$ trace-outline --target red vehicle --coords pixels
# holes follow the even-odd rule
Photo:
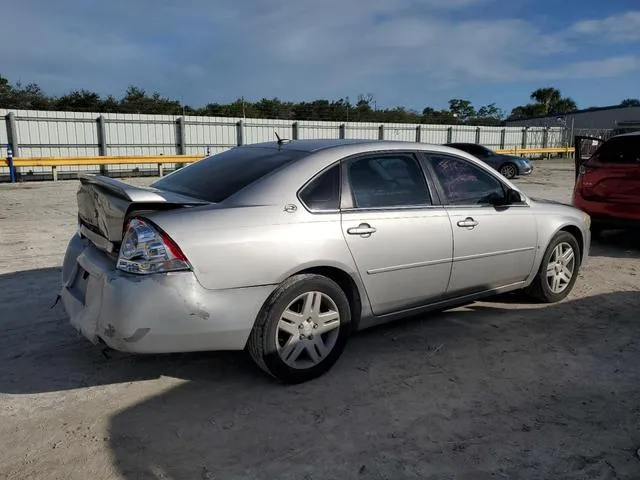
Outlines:
[[[615,229],[640,228],[640,131],[615,136],[605,141],[590,137],[576,137],[575,144],[576,181],[573,196],[573,204],[591,216],[591,225],[592,235],[597,236],[604,230]]]

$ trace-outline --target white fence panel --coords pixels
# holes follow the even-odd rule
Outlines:
[[[494,127],[480,127],[480,144],[484,145],[492,149],[499,149],[501,145],[502,135],[503,129]]]
[[[291,139],[293,134],[292,127],[293,122],[286,120],[247,119],[244,123],[244,142],[249,144],[276,141],[276,131],[281,138],[286,139]]]
[[[447,142],[449,127],[445,125],[425,125],[421,127],[421,142],[431,144],[442,144]]]
[[[201,154],[205,155],[208,150],[210,154],[219,153],[232,147],[237,145],[237,122],[241,119],[231,118],[209,117],[194,116],[185,118],[185,138],[187,153],[189,155],[197,155]]]
[[[452,132],[452,142],[475,143],[476,141],[476,131],[477,127],[469,126],[454,126]]]
[[[338,139],[339,137],[341,123],[339,122],[304,121],[298,121],[299,128],[299,139]]]

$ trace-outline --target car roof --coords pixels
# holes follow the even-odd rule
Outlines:
[[[612,138],[620,137],[635,136],[640,136],[640,131],[636,131],[627,133],[623,134],[620,134],[613,137]]]
[[[237,148],[263,148],[289,150],[311,153],[318,152],[323,150],[336,149],[346,147],[357,147],[362,152],[387,149],[392,150],[402,149],[421,150],[425,149],[444,152],[449,151],[446,146],[434,144],[421,143],[406,141],[355,139],[319,139],[315,140],[288,140],[281,143],[276,141],[250,144],[244,145]]]

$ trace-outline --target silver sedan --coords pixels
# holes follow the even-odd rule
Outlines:
[[[514,185],[469,154],[443,146],[398,142],[343,140],[278,141],[238,147],[185,166],[144,189],[102,176],[83,175],[78,193],[78,230],[70,242],[64,259],[62,301],[73,325],[93,342],[126,352],[149,353],[247,349],[259,367],[284,382],[302,382],[323,374],[338,360],[352,332],[402,317],[450,307],[498,293],[521,289],[540,302],[558,302],[570,293],[590,246],[589,216],[571,206],[529,198]]]

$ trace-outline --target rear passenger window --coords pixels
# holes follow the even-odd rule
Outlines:
[[[410,155],[382,155],[356,159],[348,163],[349,180],[352,192],[354,205],[357,208],[387,208],[431,205],[430,197],[422,170],[416,159]]]
[[[300,192],[300,199],[311,211],[320,211],[335,210],[339,209],[340,197],[340,166],[336,165],[320,175],[313,180]]]
[[[611,139],[602,145],[597,155],[600,162],[608,164],[640,164],[640,135],[633,135],[624,137],[626,136]]]

